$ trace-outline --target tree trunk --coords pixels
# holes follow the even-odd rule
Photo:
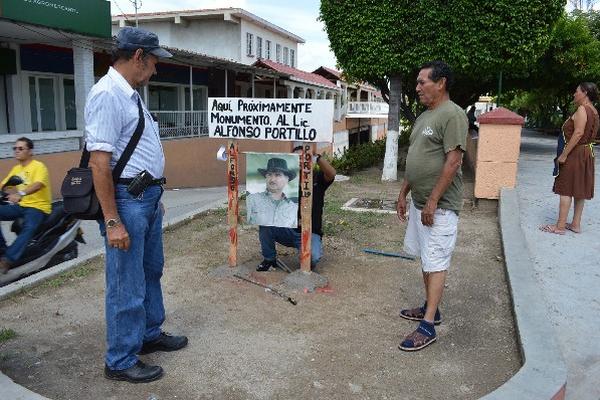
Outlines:
[[[388,117],[388,128],[386,142],[386,149],[382,177],[383,182],[397,181],[398,142],[399,134],[399,121],[400,105],[402,93],[402,76],[398,74],[390,76],[389,112]]]

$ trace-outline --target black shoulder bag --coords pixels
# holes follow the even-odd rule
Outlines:
[[[71,169],[67,173],[62,183],[61,189],[64,211],[81,220],[96,220],[103,219],[103,214],[94,189],[92,171],[88,166],[90,155],[85,143],[79,166]],[[128,162],[140,139],[145,127],[145,120],[140,98],[138,100],[139,120],[135,131],[112,172],[113,182],[116,183]]]

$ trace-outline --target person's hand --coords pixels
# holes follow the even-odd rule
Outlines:
[[[564,164],[566,161],[567,157],[563,152],[558,158],[557,160],[559,164]]]
[[[407,206],[406,196],[403,196],[401,193],[398,197],[397,206],[397,216],[399,220],[401,223],[406,222],[406,218]]]
[[[430,199],[428,199],[426,203],[421,212],[421,221],[424,226],[433,226],[434,220],[434,215],[437,208],[437,201]]]
[[[109,246],[113,247],[118,249],[127,251],[130,245],[130,241],[128,233],[123,223],[119,223],[118,225],[112,228],[106,228],[107,238]]]
[[[12,193],[7,196],[7,200],[11,203],[15,204],[19,203],[22,197],[17,193]]]

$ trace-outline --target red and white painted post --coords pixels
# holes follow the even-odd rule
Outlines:
[[[228,211],[229,239],[230,245],[228,261],[230,267],[237,267],[237,248],[238,236],[237,232],[239,209],[239,205],[238,186],[239,182],[238,163],[238,144],[231,140],[228,143],[227,171],[228,179]]]
[[[301,271],[306,272],[311,272],[311,246],[312,224],[312,200],[313,192],[312,157],[312,148],[310,144],[304,143],[300,162],[301,176],[301,214],[302,218],[301,223],[301,240],[300,261]]]

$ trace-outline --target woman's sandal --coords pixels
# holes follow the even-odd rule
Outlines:
[[[566,223],[565,228],[570,231],[578,234],[582,232],[581,231],[580,229],[575,229],[573,228],[571,223]]]
[[[547,225],[543,225],[539,227],[540,230],[544,232],[551,233],[559,235],[563,235],[567,232],[564,230],[562,230],[558,229],[556,225],[553,225],[549,224]]]

